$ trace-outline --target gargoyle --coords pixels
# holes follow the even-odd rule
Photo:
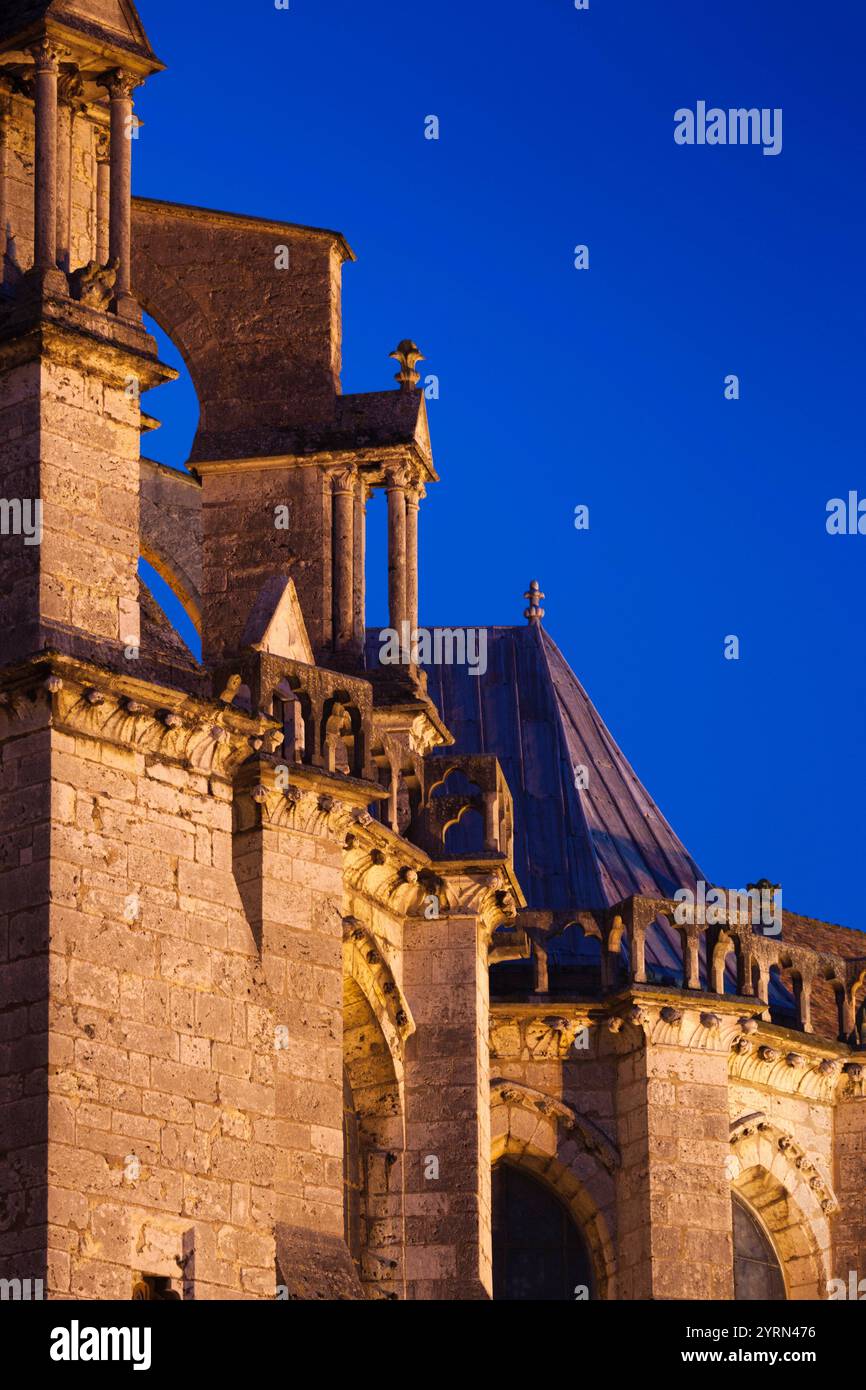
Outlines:
[[[104,266],[93,260],[70,275],[70,291],[73,298],[86,306],[101,310],[106,309],[111,300],[119,267],[119,261],[115,259]]]

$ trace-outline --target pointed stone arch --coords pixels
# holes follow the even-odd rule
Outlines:
[[[171,589],[199,633],[201,629],[201,488],[197,480],[188,474],[147,459],[140,460],[140,553]]]
[[[368,1298],[397,1299],[405,1297],[404,1247],[405,1243],[405,1121],[403,1044],[415,1027],[403,997],[371,932],[353,917],[344,921],[343,972],[343,1060],[353,1119],[357,1125],[361,1187],[360,1281]]]
[[[352,979],[363,994],[388,1046],[395,1075],[402,1086],[404,1049],[406,1040],[415,1030],[415,1024],[407,1001],[373,935],[358,919],[350,916],[343,919],[343,963],[344,977]]]
[[[807,1155],[794,1139],[769,1121],[748,1117],[732,1127],[732,1150],[728,1165],[732,1188],[758,1216],[770,1236],[784,1273],[789,1300],[826,1299],[830,1267],[831,1245],[830,1217],[838,1210],[838,1202],[816,1159]]]
[[[603,1159],[613,1164],[619,1160],[611,1141],[588,1143],[582,1127],[593,1126],[586,1134],[602,1136],[602,1131],[564,1103],[515,1083],[500,1080],[491,1083],[491,1165],[505,1159],[535,1175],[561,1198],[581,1231],[590,1252],[598,1297],[607,1300],[616,1299],[616,1261],[612,1233],[614,1225],[615,1199],[614,1173]]]

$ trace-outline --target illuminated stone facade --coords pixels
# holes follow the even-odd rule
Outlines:
[[[341,268],[353,255],[339,233],[130,198],[134,87],[160,68],[130,6],[102,0],[0,6],[3,286],[0,314],[0,493],[43,504],[41,545],[10,532],[0,542],[0,1278],[43,1278],[49,1298],[311,1298],[484,1299],[519,1289],[531,1296],[545,1220],[564,1220],[563,1263],[546,1296],[618,1299],[735,1297],[733,1192],[757,1222],[756,1257],[740,1249],[738,1291],[762,1292],[762,1239],[791,1299],[827,1297],[829,1279],[866,1274],[866,1088],[861,1060],[866,952],[857,934],[788,915],[777,938],[738,924],[679,927],[670,893],[644,888],[560,907],[530,906],[516,862],[540,827],[514,808],[510,781],[491,752],[456,752],[448,724],[418,666],[378,667],[365,657],[365,506],[373,490],[387,493],[391,627],[418,626],[418,508],[436,476],[414,344],[400,343],[396,390],[341,395]],[[181,348],[199,395],[202,417],[186,474],[140,459],[141,391],[172,380],[141,320],[145,308]],[[203,665],[192,659],[137,582],[139,555],[155,566],[203,633]],[[537,1249],[520,1252],[520,1183],[498,1190],[502,1163],[541,1183]],[[555,967],[556,941],[580,939],[593,987],[565,989]],[[681,954],[665,978],[646,961],[660,931]],[[537,587],[519,640],[542,645]],[[452,831],[475,816],[478,842],[455,848]],[[647,852],[636,830],[624,856]]]

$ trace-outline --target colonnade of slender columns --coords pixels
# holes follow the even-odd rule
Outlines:
[[[364,642],[366,509],[369,487],[363,476],[353,464],[332,473],[333,505],[333,643],[337,652],[360,651]],[[388,511],[388,580],[390,625],[402,638],[408,623],[410,636],[418,628],[418,513],[424,490],[420,480],[407,468],[398,465],[387,470],[385,480]]]
[[[81,87],[76,71],[61,73],[62,49],[45,39],[31,50],[35,67],[35,104],[36,156],[34,214],[34,267],[40,272],[70,271],[71,223],[75,105]],[[107,88],[110,100],[110,145],[99,135],[97,147],[97,237],[96,258],[99,264],[116,261],[115,306],[117,313],[135,313],[131,289],[131,173],[133,126],[133,92],[140,79],[118,68],[99,80]]]

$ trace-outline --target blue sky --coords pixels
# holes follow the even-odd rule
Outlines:
[[[862,99],[863,6],[851,0],[731,0],[724,5],[595,0],[582,12],[569,0],[442,0],[408,9],[394,0],[293,0],[286,12],[266,0],[181,7],[141,0],[139,11],[167,71],[142,92],[134,181],[139,194],[341,229],[359,257],[344,273],[344,391],[380,390],[393,384],[389,352],[403,336],[415,337],[441,387],[429,408],[439,483],[421,509],[422,624],[522,623],[524,589],[537,576],[547,596],[545,622],[632,763],[710,879],[736,887],[765,875],[781,884],[788,909],[866,928],[859,892],[866,757],[865,536],[828,536],[826,502],[865,487],[863,407],[864,113]],[[707,105],[783,109],[783,151],[775,158],[752,146],[682,147],[673,141],[675,110]],[[195,394],[183,383],[151,395],[146,407],[166,424],[144,444],[150,456],[180,464],[196,426]],[[386,561],[382,509],[371,505],[368,623],[386,621]],[[589,531],[574,529],[576,505],[590,506]],[[589,271],[574,269],[575,245],[589,246]],[[740,400],[725,400],[724,379],[740,376]],[[739,636],[740,660],[724,660],[724,639]],[[440,118],[440,140],[424,139],[426,116]]]

